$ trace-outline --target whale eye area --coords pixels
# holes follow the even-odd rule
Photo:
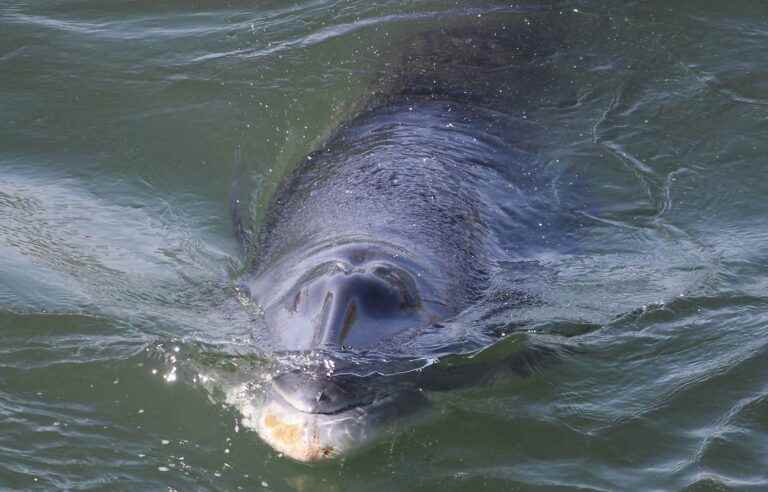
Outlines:
[[[395,267],[385,264],[368,265],[368,268],[353,268],[339,261],[335,261],[319,265],[303,276],[285,299],[285,307],[290,313],[297,314],[301,313],[308,314],[313,310],[313,306],[320,310],[324,304],[329,293],[348,299],[364,311],[375,317],[383,317],[394,315],[398,312],[416,309],[420,306],[420,300],[415,282],[409,274]]]
[[[416,308],[420,305],[420,301],[415,283],[410,275],[401,270],[387,266],[382,265],[374,267],[372,273],[377,277],[383,280],[398,292],[400,299],[400,309],[412,309]]]
[[[375,347],[399,333],[427,323],[429,319],[429,304],[425,305],[420,294],[416,276],[395,262],[385,260],[369,261],[356,265],[335,259],[309,267],[282,292],[264,293],[265,297],[274,299],[264,305],[265,324],[279,336],[280,343],[292,350],[309,350],[319,347],[350,350],[359,350]]]
[[[303,291],[304,290],[300,289],[296,292],[290,311],[294,313],[298,312],[299,307],[300,307],[303,295]]]

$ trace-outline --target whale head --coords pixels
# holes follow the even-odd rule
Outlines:
[[[284,354],[322,354],[321,363],[282,371],[269,382],[262,403],[252,416],[253,424],[261,438],[279,452],[296,460],[310,462],[342,456],[374,440],[388,424],[413,413],[425,400],[416,386],[396,376],[383,377],[380,357],[374,361],[357,360],[353,366],[343,355],[351,353],[362,354],[392,350],[397,340],[414,335],[445,317],[447,308],[433,301],[432,290],[419,270],[403,256],[384,253],[379,249],[359,245],[335,250],[314,259],[309,266],[304,259],[300,269],[283,269],[283,277],[267,276],[272,287],[262,296],[266,326],[282,344]],[[297,271],[295,278],[291,278],[291,271]]]

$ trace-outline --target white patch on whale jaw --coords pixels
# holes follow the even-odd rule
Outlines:
[[[257,424],[257,431],[260,437],[276,450],[298,461],[311,462],[333,458],[347,454],[370,440],[372,436],[368,432],[367,412],[359,408],[332,415],[304,413],[272,400],[261,411]]]
[[[377,435],[376,428],[370,421],[370,414],[365,408],[357,407],[335,414],[325,414],[307,413],[296,409],[284,402],[266,397],[260,401],[247,391],[233,389],[227,393],[227,403],[240,410],[243,426],[256,431],[260,438],[278,452],[297,461],[308,462],[316,462],[343,456],[369,442]]]

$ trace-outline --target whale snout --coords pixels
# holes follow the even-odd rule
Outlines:
[[[286,349],[281,354],[287,362],[294,359],[303,368],[295,371],[296,363],[288,363],[289,370],[272,377],[262,403],[247,413],[264,441],[283,454],[300,461],[316,461],[343,455],[370,442],[394,421],[400,421],[410,411],[413,402],[424,399],[399,372],[388,370],[385,354],[395,346],[397,337],[437,323],[449,314],[449,306],[436,300],[440,297],[423,267],[400,249],[394,250],[382,243],[347,243],[307,251],[285,277],[266,275],[248,290],[260,293],[259,305],[263,306],[263,322]]]
[[[273,380],[257,422],[257,431],[261,438],[277,451],[295,460],[305,462],[317,462],[345,455],[367,444],[379,435],[396,416],[399,420],[417,408],[417,402],[424,403],[424,397],[416,392],[404,389],[390,388],[385,391],[361,377],[345,377],[321,376],[294,371],[280,375]]]
[[[265,405],[258,423],[258,432],[261,438],[277,451],[298,461],[314,462],[332,458],[345,454],[367,440],[366,411],[362,409],[334,415],[310,413],[302,412],[278,400],[273,400]]]
[[[370,439],[374,430],[369,413],[374,407],[375,394],[352,380],[296,371],[292,371],[280,375],[273,379],[258,424],[258,431],[261,437],[276,450],[296,460],[308,462],[324,460],[344,454]],[[379,395],[379,400],[385,399],[387,395]]]
[[[350,376],[332,376],[312,374],[300,371],[291,371],[275,377],[272,381],[272,391],[292,407],[302,412],[313,414],[335,414],[355,408],[363,407],[373,402],[377,395],[373,388],[365,385],[365,378]]]

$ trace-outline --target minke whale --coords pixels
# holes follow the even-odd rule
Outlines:
[[[264,328],[282,354],[315,354],[317,364],[277,372],[250,417],[260,437],[274,449],[295,460],[310,462],[342,456],[372,441],[392,421],[414,414],[425,405],[425,390],[455,387],[484,377],[485,370],[432,377],[427,370],[393,374],[381,369],[382,358],[370,355],[395,353],[404,341],[437,332],[460,313],[482,302],[488,295],[491,280],[510,238],[501,232],[534,192],[529,179],[537,158],[531,135],[541,131],[527,120],[521,108],[532,101],[540,87],[551,82],[551,70],[541,60],[558,47],[546,22],[524,21],[518,15],[512,23],[473,20],[415,35],[405,43],[400,60],[390,66],[367,100],[326,141],[293,168],[280,183],[258,228],[249,227],[236,202],[233,207],[234,227],[247,253],[247,266],[238,287],[259,306]],[[349,371],[350,354],[354,354],[356,371]]]

